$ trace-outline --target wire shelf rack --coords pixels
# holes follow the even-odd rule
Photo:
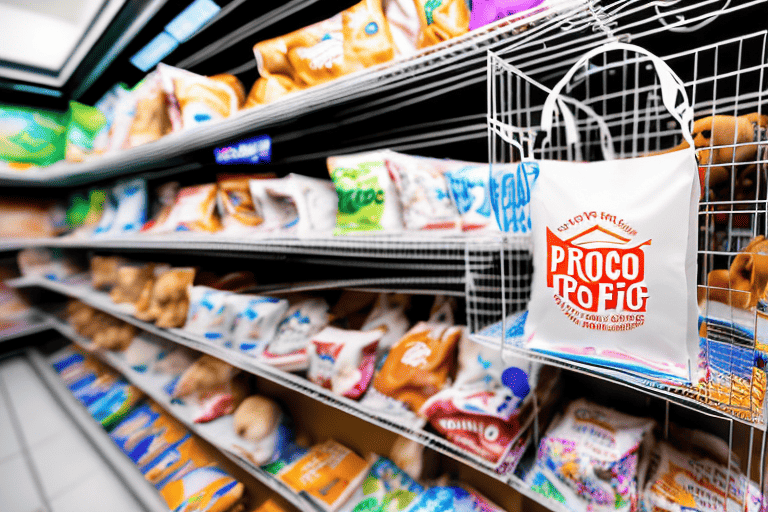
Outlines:
[[[711,271],[736,272],[740,261],[752,257],[759,263],[764,256],[748,256],[743,252],[752,239],[768,234],[768,205],[765,194],[766,173],[765,128],[768,118],[763,118],[761,108],[768,81],[766,74],[766,30],[662,57],[683,80],[697,119],[709,116],[728,116],[728,128],[717,132],[712,122],[695,132],[702,188],[699,212],[699,295],[701,332],[698,374],[691,385],[679,386],[526,350],[522,338],[523,311],[530,292],[531,255],[507,250],[496,275],[485,275],[486,285],[500,292],[477,306],[468,287],[468,321],[477,340],[557,366],[622,382],[694,408],[715,411],[765,430],[768,411],[765,399],[768,337],[764,287],[749,308],[741,291],[728,291],[728,277],[725,285],[712,283]],[[594,117],[598,116],[609,127],[617,158],[635,157],[673,147],[680,142],[676,123],[662,105],[658,82],[646,58],[622,51],[591,59],[571,83],[567,94],[593,110],[593,116],[580,111],[575,122],[583,142],[579,147],[583,161],[601,159],[599,128]],[[519,159],[518,147],[528,147],[535,159],[574,160],[575,154],[565,137],[564,126],[558,119],[552,133],[552,144],[542,149],[541,108],[550,89],[499,55],[490,52],[489,57],[489,147],[493,163],[511,162]],[[735,127],[743,124],[749,128],[737,136]],[[508,272],[517,274],[518,282],[509,283]]]

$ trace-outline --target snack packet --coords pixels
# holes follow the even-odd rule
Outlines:
[[[343,512],[400,512],[405,510],[425,489],[409,475],[388,459],[384,457],[377,457],[371,466],[366,477],[361,486],[349,500],[343,508]]]
[[[216,184],[208,184],[182,188],[177,195],[172,208],[164,222],[155,222],[152,233],[164,233],[176,231],[190,231],[215,232],[221,230],[221,225],[216,213],[216,202],[217,188]]]
[[[130,263],[118,267],[117,272],[117,280],[109,294],[112,301],[116,304],[125,303],[136,304],[143,295],[150,295],[154,282],[154,264],[148,264]]]
[[[152,403],[142,405],[136,409],[112,430],[111,436],[121,449],[137,466],[141,467],[148,464],[166,451],[170,447],[188,438],[190,434],[185,427]]]
[[[439,3],[432,2],[428,0],[415,0],[421,23],[421,31],[418,37],[417,46],[421,48],[433,45],[464,34],[469,31],[470,13],[469,4],[463,0],[444,0]]]
[[[240,501],[244,494],[244,486],[218,466],[212,465],[193,469],[179,476],[162,487],[160,493],[166,502],[170,510],[179,512],[196,510],[210,512],[225,512],[231,510]]]
[[[165,358],[172,349],[164,340],[153,336],[145,332],[135,336],[129,347],[122,352],[123,360],[135,371],[141,373],[153,372],[157,363],[161,360]]]
[[[473,0],[471,7],[471,14],[469,26],[469,30],[473,30],[493,22],[534,8],[543,4],[546,0]]]
[[[263,466],[277,461],[283,456],[283,452],[291,449],[290,446],[293,440],[293,433],[288,423],[287,418],[277,403],[266,397],[254,395],[246,398],[234,412],[233,421],[234,432],[249,445],[245,446],[235,445],[236,449],[255,464],[259,466]]]
[[[429,488],[416,498],[404,512],[455,511],[466,511],[502,512],[503,510],[475,491],[458,486],[440,486]]]
[[[169,114],[166,95],[163,89],[159,74],[155,71],[148,75],[130,91],[131,100],[135,105],[125,140],[122,144],[123,149],[135,147],[158,140],[173,130],[173,128]]]
[[[3,197],[0,200],[0,238],[40,238],[53,236],[56,234],[52,214],[51,203],[46,201],[38,201],[28,197],[21,198]]]
[[[6,105],[0,105],[0,161],[19,163],[28,163],[43,166],[50,165],[65,158],[66,150],[66,129],[64,116],[60,113],[31,108]]]
[[[386,164],[386,152],[373,152],[353,155],[327,158],[327,164],[329,173],[336,187],[338,198],[338,205],[335,234],[345,234],[369,231],[402,231],[403,225],[401,206],[397,190]]]
[[[251,193],[249,183],[251,179],[274,179],[274,174],[262,174],[260,175],[243,175],[239,176],[227,175],[221,175],[217,176],[218,187],[217,204],[222,223],[223,230],[230,234],[254,232],[254,228],[265,222],[261,212],[257,211]]]
[[[462,329],[445,324],[435,324],[419,321],[398,343],[393,346],[382,368],[373,381],[374,388],[382,394],[394,398],[412,411],[418,411],[427,399],[448,384],[454,363],[454,350],[462,335]]]
[[[253,295],[233,294],[225,297],[226,324],[231,328],[229,335],[232,347],[246,354],[253,356],[259,356],[276,335],[279,324],[284,317],[289,307],[288,300]]]
[[[462,164],[461,162],[445,161],[446,170],[444,174],[448,182],[454,203],[458,209],[461,219],[462,231],[497,231],[498,227],[492,216],[492,208],[489,184],[490,177],[488,164]]]
[[[170,444],[155,457],[146,464],[138,466],[146,479],[158,489],[162,489],[167,483],[192,470],[214,464],[215,460],[194,436],[190,432],[186,432],[182,438]]]
[[[308,363],[307,348],[312,337],[329,323],[329,306],[323,298],[313,298],[301,301],[291,306],[285,316],[278,325],[276,336],[269,344],[262,355],[263,360],[271,365],[286,368],[302,369],[307,367]]]
[[[89,155],[94,152],[95,137],[101,132],[107,121],[105,116],[99,109],[76,102],[70,100],[67,115],[68,120],[67,125],[67,137],[66,160],[72,162],[78,162],[82,161]]]
[[[51,280],[62,280],[72,276],[78,272],[78,268],[58,249],[38,248],[28,248],[20,251],[17,256],[17,262],[21,275],[25,277],[40,278],[45,278]]]
[[[180,126],[174,126],[174,130],[192,127],[207,121],[227,118],[239,110],[245,102],[245,91],[239,80],[233,75],[225,74],[208,77],[203,76],[181,69],[159,63],[156,70],[160,76],[164,90],[168,97],[172,99],[173,107],[177,109],[181,121]]]
[[[334,512],[344,504],[360,485],[365,477],[368,467],[368,463],[349,449],[332,440],[312,447],[307,454],[287,467],[278,475],[279,479],[295,492],[304,492],[311,496],[325,511]]]
[[[360,330],[367,331],[377,329],[382,329],[384,333],[379,342],[378,352],[388,352],[391,347],[404,336],[410,326],[410,322],[405,314],[410,302],[408,296],[399,294],[380,294],[377,298],[373,307],[366,318]]]
[[[264,220],[257,229],[264,232],[289,231],[295,228],[299,220],[299,214],[296,203],[282,192],[286,178],[276,178],[272,179],[253,179],[248,182],[255,211]]]
[[[439,160],[422,157],[418,157],[392,152],[387,152],[386,160],[388,168],[398,191],[403,213],[405,229],[412,230],[456,230],[460,228],[460,220],[459,213],[453,203],[446,179],[442,172]]]
[[[280,37],[258,43],[253,48],[260,77],[255,83],[248,96],[246,107],[269,103],[290,92],[323,83],[364,68],[391,60],[394,56],[394,46],[387,22],[381,8],[381,2],[373,0],[365,0],[328,19]]]
[[[229,343],[230,331],[230,325],[227,321],[226,308],[226,298],[231,295],[231,292],[217,290],[204,286],[192,286],[188,288],[189,306],[184,330],[194,335],[201,336],[222,346]]]
[[[194,281],[196,270],[190,267],[163,269],[158,271],[152,287],[151,294],[146,301],[140,301],[136,306],[135,316],[145,321],[154,321],[157,327],[164,328],[182,327],[187,317],[189,302],[188,290]]]
[[[118,283],[118,268],[128,263],[123,257],[113,256],[92,256],[90,263],[91,284],[94,289],[101,290],[109,290]]]
[[[120,379],[101,397],[87,406],[90,413],[105,429],[109,429],[113,426],[121,421],[132,409],[138,402],[144,398],[144,393],[136,387]]]
[[[153,201],[152,210],[153,217],[145,223],[141,230],[143,232],[153,233],[157,225],[164,225],[173,209],[174,204],[179,191],[179,182],[169,182],[160,186],[155,189],[155,201]]]
[[[109,434],[114,443],[123,451],[128,453],[126,446],[135,439],[136,434],[150,427],[164,413],[155,403],[145,402],[137,407],[120,422]]]
[[[107,198],[101,219],[93,233],[93,237],[116,237],[128,233],[139,232],[146,221],[148,201],[145,179],[136,179],[118,183]]]
[[[123,82],[115,85],[104,94],[94,105],[104,116],[105,122],[101,129],[93,138],[93,151],[96,153],[104,153],[108,151],[110,147],[110,137],[111,129],[116,117],[119,103],[124,97],[128,95],[128,90]]]
[[[635,509],[637,502],[637,473],[641,444],[654,428],[655,422],[651,419],[637,418],[579,399],[569,404],[561,421],[554,423],[540,443],[535,466],[527,477],[532,490],[563,503],[568,503],[576,510],[630,511]]]
[[[412,0],[386,0],[382,1],[385,16],[388,22],[395,48],[395,52],[398,57],[407,57],[417,52],[417,41],[421,28],[421,24],[417,10],[416,3]]]
[[[296,226],[297,233],[301,236],[318,236],[331,233],[335,225],[335,216],[338,199],[334,185],[331,181],[291,173],[287,176],[281,191],[292,201],[298,214],[298,222]]]
[[[334,393],[354,399],[359,398],[367,389],[373,376],[378,344],[384,333],[380,330],[362,331],[345,330],[332,327],[327,327],[313,336],[308,350],[309,364],[307,376],[309,380],[328,389],[332,389]]]

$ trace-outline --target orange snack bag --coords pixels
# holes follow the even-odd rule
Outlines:
[[[179,190],[170,212],[164,221],[156,223],[152,229],[152,233],[163,233],[177,231],[191,231],[214,232],[221,230],[221,224],[216,211],[217,184],[206,184],[196,186],[186,187]]]
[[[413,411],[418,411],[427,399],[438,392],[447,384],[456,360],[456,347],[462,335],[461,327],[436,323],[420,322],[409,330],[403,338],[393,346],[382,368],[374,379],[374,386],[376,390],[405,404]]]
[[[290,92],[323,83],[362,69],[391,60],[395,56],[394,44],[387,21],[383,13],[380,0],[364,0],[331,18],[280,37],[258,43],[253,48],[261,78],[256,81],[247,99],[246,107],[269,103]]]
[[[424,48],[469,32],[470,11],[465,0],[415,0],[421,23],[421,30],[418,36],[417,43],[417,48]]]
[[[229,232],[246,232],[264,222],[263,213],[257,209],[251,194],[249,183],[251,179],[274,179],[275,175],[271,173],[254,175],[217,175],[218,188],[217,204],[222,221],[223,229]]]
[[[336,510],[347,501],[352,494],[359,486],[367,473],[368,463],[352,451],[332,439],[322,444],[312,447],[306,455],[285,468],[278,476],[285,484],[296,492],[304,491],[314,498],[325,510],[332,512]]]

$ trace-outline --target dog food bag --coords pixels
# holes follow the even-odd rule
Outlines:
[[[278,326],[288,310],[289,304],[287,300],[255,295],[239,294],[230,294],[225,299],[227,319],[227,324],[230,328],[230,344],[234,349],[255,357],[261,354],[269,343],[273,340],[277,333]]]
[[[384,457],[375,457],[366,477],[362,484],[342,509],[343,512],[403,512],[425,489],[409,475],[390,460]]]
[[[170,510],[176,511],[191,510],[198,510],[208,512],[225,512],[232,509],[243,498],[245,486],[216,465],[196,468],[182,474],[164,485],[160,491]]]
[[[216,184],[207,184],[182,188],[177,194],[172,208],[164,222],[155,224],[152,230],[153,233],[164,233],[180,231],[215,232],[221,230],[221,224],[216,211],[216,204],[217,188]]]
[[[563,503],[567,503],[574,510],[613,511],[636,511],[638,492],[638,469],[641,445],[654,428],[655,422],[651,419],[633,417],[589,402],[585,399],[579,399],[569,404],[561,421],[554,422],[540,443],[535,465],[527,478],[532,490]]]
[[[391,60],[395,54],[393,40],[379,0],[364,0],[331,18],[279,37],[258,43],[253,48],[260,77],[254,85],[248,97],[246,106],[250,107],[271,102],[291,92],[323,83],[362,69]]]
[[[387,152],[386,160],[388,169],[398,191],[402,208],[405,230],[457,230],[461,227],[459,213],[451,198],[446,179],[441,169],[440,160],[422,157],[418,157],[392,152]]]
[[[449,384],[449,380],[455,364],[455,349],[462,335],[462,328],[444,324],[420,322],[409,330],[403,338],[393,346],[382,368],[374,379],[373,386],[379,393],[394,399],[408,409],[418,412],[426,400]]]
[[[731,464],[730,473],[728,467],[700,454],[686,453],[679,451],[666,442],[661,442],[657,446],[651,458],[649,474],[642,493],[641,511],[682,512],[692,510],[725,510],[729,512],[765,512],[768,508],[768,501],[763,496],[758,485],[741,474],[736,464]],[[729,482],[726,490],[725,481]]]
[[[266,350],[261,356],[265,362],[274,365],[281,366],[285,364],[302,368],[306,368],[308,363],[307,349],[312,337],[325,327],[329,321],[329,306],[323,298],[313,298],[300,301],[289,308],[285,316],[279,323],[275,337],[269,344]]]
[[[338,157],[329,157],[327,161],[328,170],[337,190],[338,204],[335,234],[345,234],[374,231],[398,232],[403,230],[403,221],[400,201],[396,187],[386,164],[386,152],[372,152]]]
[[[329,440],[324,443],[312,447],[307,454],[287,467],[278,475],[279,479],[296,492],[307,492],[326,512],[335,512],[348,500],[365,479],[369,465],[365,460],[349,449],[333,440]]]
[[[224,346],[229,343],[230,329],[225,311],[227,298],[232,292],[222,291],[203,286],[193,286],[188,289],[189,305],[186,321],[184,325],[184,330],[198,336],[202,336],[218,345]]]
[[[354,399],[359,398],[367,389],[373,376],[375,366],[377,349],[379,341],[384,334],[382,330],[356,331],[327,327],[313,336],[308,348],[309,366],[307,376],[311,381],[328,389],[332,389],[334,393]]]
[[[451,192],[452,198],[461,218],[461,225],[462,231],[497,231],[498,228],[492,216],[492,207],[490,195],[489,164],[475,164],[450,161],[443,161],[446,170],[444,174]]]
[[[258,175],[221,175],[217,176],[218,185],[217,204],[224,232],[228,234],[247,234],[255,232],[255,228],[265,222],[261,212],[257,211],[251,194],[249,183],[251,179],[275,179],[274,174],[262,174]]]

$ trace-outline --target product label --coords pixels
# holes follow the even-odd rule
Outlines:
[[[531,162],[518,164],[513,171],[509,166],[500,166],[502,170],[492,172],[489,183],[491,203],[499,228],[502,232],[523,233],[529,233],[532,227],[530,216],[531,187],[540,173],[538,164]]]
[[[220,165],[241,164],[256,164],[269,163],[271,159],[272,150],[270,137],[265,135],[242,140],[232,145],[214,149],[215,162]]]
[[[610,212],[590,211],[577,215],[557,228],[556,232],[570,235],[571,230],[580,232],[564,239],[547,227],[547,287],[553,290],[553,298],[564,314],[578,326],[593,330],[606,331],[631,330],[644,324],[647,301],[650,296],[645,280],[645,248],[651,245],[651,239],[640,243],[632,241],[638,232]],[[593,226],[580,230],[580,223],[591,221]]]
[[[357,164],[357,168],[338,168],[333,170],[331,176],[336,186],[338,196],[337,227],[341,230],[382,230],[381,221],[384,212],[385,194],[374,168],[383,166],[379,160],[372,162],[364,162]]]

